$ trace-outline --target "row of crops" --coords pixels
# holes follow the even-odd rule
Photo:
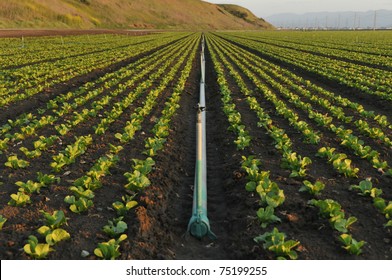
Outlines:
[[[185,108],[195,108],[200,69],[199,57],[201,34],[184,32],[132,36],[108,35],[1,39],[0,50],[0,258],[5,259],[47,258],[52,259],[99,259],[136,258],[140,251],[160,252],[143,256],[158,258],[175,256],[178,241],[190,252],[204,243],[183,242],[179,233],[185,233],[191,209],[181,209],[192,192],[184,176],[173,179],[173,174],[192,173],[185,167],[194,165],[193,147],[184,147],[193,144],[195,120],[183,114],[196,115]],[[226,213],[218,215],[226,221],[214,221],[214,214],[210,215],[211,229],[219,222],[223,229],[217,229],[217,247],[207,244],[211,255],[241,258],[251,255],[257,258],[284,259],[373,258],[392,259],[391,241],[392,215],[392,124],[390,111],[392,75],[390,34],[383,32],[297,32],[213,32],[205,34],[207,131],[213,127],[218,129],[207,134],[207,158],[218,157],[220,164],[208,179],[209,209],[220,209]],[[229,166],[235,169],[217,182],[212,176],[225,173]],[[233,216],[241,227],[229,226]],[[214,181],[222,184],[220,193],[215,190]],[[220,138],[209,139],[212,134],[221,134]],[[216,139],[224,139],[230,142],[215,143]],[[230,198],[230,202],[210,196]],[[173,225],[182,226],[181,230],[173,229]],[[181,171],[171,169],[175,166],[181,166]],[[211,152],[210,144],[218,150]]]

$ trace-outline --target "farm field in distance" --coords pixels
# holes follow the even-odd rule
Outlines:
[[[388,31],[326,31],[320,32],[268,31],[261,32],[167,32],[137,35],[111,34],[0,38],[0,259],[260,259],[345,259],[392,260],[392,60],[392,33]],[[198,240],[185,234],[192,209],[196,143],[196,107],[199,95],[200,67],[200,44],[205,35],[208,201],[208,216],[217,240]]]

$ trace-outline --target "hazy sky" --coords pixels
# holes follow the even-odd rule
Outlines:
[[[255,14],[260,17],[265,17],[274,14],[291,12],[289,13],[296,13],[300,14],[308,12],[333,11],[364,11],[382,9],[387,9],[392,10],[392,0],[205,0],[210,3],[233,4],[237,4],[245,7],[251,10]]]

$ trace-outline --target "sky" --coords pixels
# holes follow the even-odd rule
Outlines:
[[[285,13],[294,13],[301,14],[309,12],[326,12],[359,11],[357,12],[373,10],[384,9],[392,10],[392,0],[205,0],[208,2],[222,4],[236,4],[248,8],[256,15],[260,17],[266,17],[274,14]]]

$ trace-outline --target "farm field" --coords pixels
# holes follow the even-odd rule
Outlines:
[[[392,33],[387,31],[367,32],[212,32],[204,34],[206,43],[206,89],[208,196],[208,216],[217,240],[197,240],[185,233],[191,213],[194,176],[196,135],[195,131],[200,75],[200,51],[201,33],[181,32],[149,34],[138,36],[103,34],[91,35],[0,38],[0,259],[98,259],[102,258],[137,259],[392,259],[392,115],[390,110],[392,99]]]

